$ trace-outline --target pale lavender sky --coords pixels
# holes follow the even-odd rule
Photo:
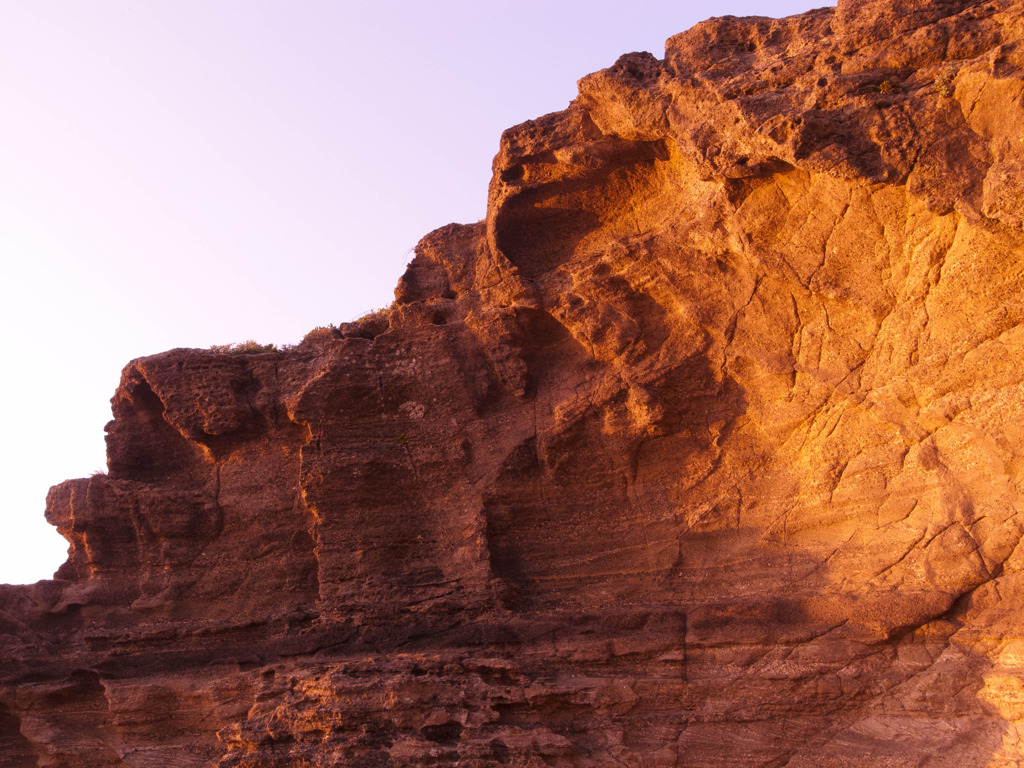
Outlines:
[[[312,327],[346,321],[391,302],[393,288],[420,236],[451,221],[472,222],[484,217],[491,160],[503,128],[566,106],[576,93],[575,80],[636,49],[663,55],[665,39],[712,15],[783,16],[834,3],[786,1],[649,2],[325,0],[0,0],[0,238],[5,272],[0,309],[6,361],[0,387],[6,410],[0,529],[0,583],[47,579],[63,560],[67,545],[42,519],[48,486],[105,469],[103,429],[121,368],[132,358],[176,347],[204,347],[241,340],[295,344]]]

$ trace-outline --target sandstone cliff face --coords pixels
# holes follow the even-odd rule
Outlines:
[[[1024,466],[1024,8],[1013,2],[840,0],[839,6],[781,20],[716,18],[668,40],[665,59],[634,53],[584,80],[571,108],[506,131],[495,163],[487,221],[428,234],[398,286],[395,307],[281,353],[238,355],[183,349],[132,362],[124,371],[108,429],[109,474],[54,487],[46,514],[70,542],[70,559],[52,582],[0,589],[0,764],[7,766],[613,766],[1009,766],[1024,763],[1024,564],[1021,483]]]

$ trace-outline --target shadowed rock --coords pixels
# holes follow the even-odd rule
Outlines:
[[[842,2],[788,19],[712,19],[668,40],[664,60],[636,52],[579,82],[580,95],[567,110],[506,130],[495,162],[486,221],[427,234],[397,288],[395,306],[281,352],[245,355],[182,349],[130,362],[114,397],[106,474],[53,488],[46,514],[70,542],[69,559],[52,582],[0,589],[0,764],[15,766],[715,766],[915,766],[971,768],[1019,765],[1024,712],[1020,482],[1024,459],[1024,241],[1021,193],[1024,12],[1014,2]]]

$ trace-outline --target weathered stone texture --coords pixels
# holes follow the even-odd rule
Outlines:
[[[66,482],[50,491],[47,516],[70,542],[70,559],[52,582],[0,589],[0,765],[44,767],[495,766],[779,767],[898,766],[976,768],[1024,765],[1024,518],[1020,488],[1024,470],[1024,10],[1019,2],[840,0],[839,6],[785,19],[713,19],[669,40],[664,60],[637,52],[582,80],[571,107],[506,131],[495,161],[486,222],[440,229],[422,240],[389,309],[280,353],[241,355],[182,349],[131,362],[113,399],[108,475]]]

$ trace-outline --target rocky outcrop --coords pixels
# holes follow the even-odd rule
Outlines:
[[[839,6],[785,19],[713,19],[669,40],[664,60],[636,52],[584,80],[571,107],[506,131],[496,158],[486,222],[440,229],[422,240],[388,310],[309,337],[294,350],[254,355],[180,349],[132,362],[124,371],[108,429],[109,474],[54,487],[46,514],[70,543],[70,559],[51,582],[0,589],[0,762],[12,768],[54,766],[698,766],[1012,766],[1024,762],[1024,556],[1020,485],[1024,468],[1024,101],[1024,10],[1015,2],[839,0]]]

